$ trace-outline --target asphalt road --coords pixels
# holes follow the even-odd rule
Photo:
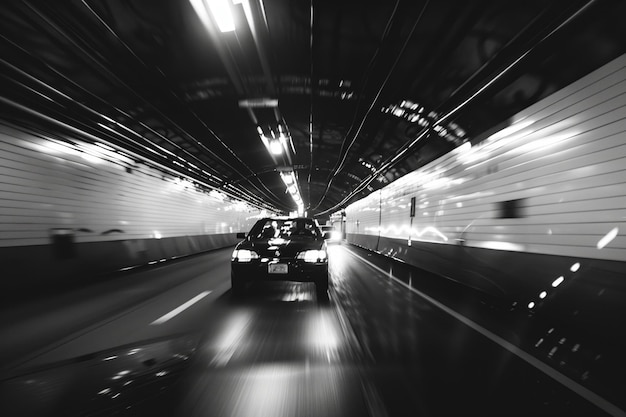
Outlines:
[[[113,409],[126,415],[226,416],[304,416],[567,415],[624,415],[623,411],[510,342],[517,331],[503,327],[487,307],[433,285],[433,279],[412,270],[410,287],[389,268],[369,257],[367,253],[344,244],[329,247],[331,282],[328,298],[318,299],[313,284],[267,283],[253,286],[243,297],[233,298],[230,292],[229,248],[139,271],[125,273],[103,284],[18,305],[0,311],[1,366],[0,405],[12,415],[53,415],[61,409],[65,415],[83,414],[110,415]],[[419,289],[421,279],[427,288]]]

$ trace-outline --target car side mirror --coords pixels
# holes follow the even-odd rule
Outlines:
[[[323,238],[326,239],[330,239],[331,237],[331,232],[323,232]]]
[[[246,237],[246,233],[244,232],[240,232],[236,233],[236,238],[241,239],[245,239]]]

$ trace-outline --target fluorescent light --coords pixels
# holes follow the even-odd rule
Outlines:
[[[524,245],[515,243],[498,241],[486,241],[484,242],[477,242],[474,246],[497,250],[516,251],[524,251]]]
[[[250,99],[243,99],[238,101],[239,108],[273,108],[278,107],[278,99],[266,98],[254,98]]]
[[[278,140],[272,140],[269,142],[270,152],[275,155],[279,155],[283,152],[283,147],[280,141]]]
[[[555,279],[551,285],[555,288],[557,287],[564,281],[564,277],[562,276],[561,276],[556,279]]]
[[[601,239],[598,241],[597,245],[597,249],[602,249],[610,243],[618,235],[619,229],[620,228],[615,227],[609,232]]]
[[[229,32],[235,30],[235,26],[233,17],[230,8],[228,0],[206,0],[210,10],[221,32]]]
[[[189,0],[200,19],[205,26],[210,26],[207,7],[208,6],[221,32],[229,32],[235,30],[234,20],[232,16],[229,4],[229,0]]]
[[[281,177],[283,181],[286,185],[289,185],[293,183],[294,181],[294,180],[291,174],[286,174],[288,175],[281,175]]]

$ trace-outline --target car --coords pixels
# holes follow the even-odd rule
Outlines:
[[[329,280],[328,275],[328,257],[326,240],[316,221],[310,218],[302,217],[269,217],[258,220],[247,234],[238,232],[237,237],[245,239],[236,245],[231,258],[231,281],[233,294],[238,295],[245,291],[249,283],[260,283],[270,281],[314,282],[318,296],[327,293]]]
[[[343,236],[341,231],[337,230],[334,226],[330,225],[322,225],[320,227],[327,240],[327,243],[341,243]]]

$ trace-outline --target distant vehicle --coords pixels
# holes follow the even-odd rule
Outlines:
[[[238,232],[237,237],[246,239],[236,245],[231,258],[231,281],[233,293],[238,294],[242,293],[248,284],[269,281],[281,281],[314,282],[318,295],[325,295],[328,289],[328,267],[327,246],[325,238],[316,221],[310,218],[265,218],[257,221],[248,234]]]
[[[322,225],[320,227],[328,243],[340,243],[343,237],[342,233],[333,226],[331,225]]]

